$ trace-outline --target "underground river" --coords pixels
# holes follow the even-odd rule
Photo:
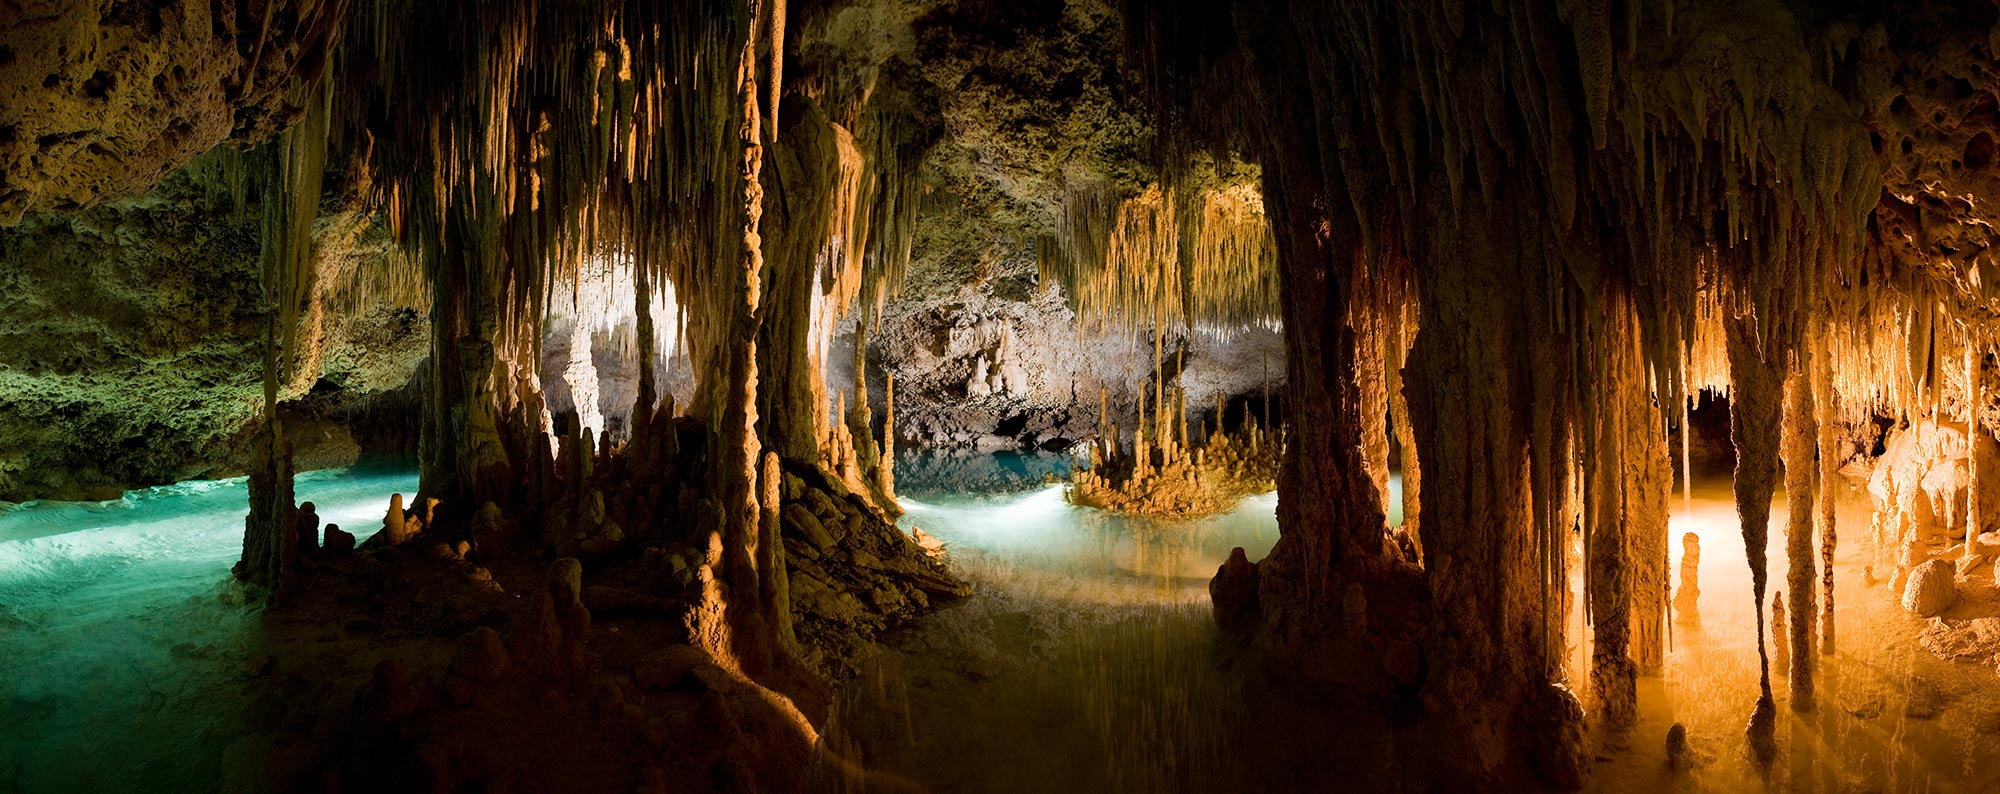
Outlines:
[[[1231,513],[1178,523],[1117,517],[1068,505],[1058,484],[989,493],[930,491],[906,494],[902,526],[935,535],[977,589],[976,595],[894,636],[847,687],[825,736],[827,751],[867,770],[870,790],[993,792],[1050,790],[1195,791],[1289,790],[1325,782],[1289,775],[1286,760],[1330,743],[1378,772],[1355,771],[1357,786],[1395,779],[1395,768],[1421,763],[1421,752],[1365,720],[1332,726],[1301,718],[1255,683],[1242,652],[1218,643],[1208,614],[1207,579],[1235,545],[1257,560],[1276,542],[1275,493],[1246,498]],[[104,503],[27,503],[0,511],[0,790],[172,791],[217,789],[229,747],[260,730],[260,608],[228,575],[241,545],[244,483],[241,479],[163,486]],[[1760,772],[1742,752],[1742,726],[1755,696],[1757,668],[1747,569],[1726,482],[1697,487],[1690,513],[1674,498],[1670,568],[1678,585],[1683,532],[1701,536],[1699,627],[1677,622],[1664,677],[1641,679],[1639,726],[1601,751],[1591,788],[1610,791],[1992,791],[2000,788],[2000,762],[1989,752],[2000,709],[1976,684],[1994,675],[1990,666],[1946,662],[1918,646],[1923,622],[1902,613],[1884,584],[1864,585],[1864,566],[1876,563],[1865,495],[1844,494],[1836,575],[1840,654],[1821,664],[1818,711],[1792,716],[1778,678],[1780,762]],[[413,470],[327,470],[299,476],[298,498],[315,502],[321,517],[365,538],[377,529],[389,494],[415,490]],[[2000,599],[1983,583],[1968,588],[1949,620],[2000,617]],[[1664,736],[1675,721],[1688,728],[1691,764],[1667,768]],[[1782,582],[1783,494],[1772,517],[1772,580]]]

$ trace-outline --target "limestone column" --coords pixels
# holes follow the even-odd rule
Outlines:
[[[1790,660],[1789,681],[1791,709],[1798,713],[1814,709],[1813,654],[1816,619],[1815,594],[1818,577],[1815,568],[1816,551],[1813,537],[1816,484],[1816,459],[1818,432],[1814,396],[1809,373],[1810,348],[1822,343],[1804,338],[1801,349],[1792,356],[1793,365],[1785,380],[1782,452],[1788,510],[1786,551],[1788,563],[1786,585],[1792,596],[1789,614]]]

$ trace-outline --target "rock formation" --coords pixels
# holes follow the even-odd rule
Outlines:
[[[0,499],[105,496],[126,485],[247,472],[250,503],[238,576],[272,594],[274,621],[326,622],[383,640],[380,659],[293,648],[328,716],[287,722],[265,767],[275,788],[802,788],[837,686],[881,635],[967,590],[931,545],[898,528],[896,452],[914,442],[964,449],[1094,450],[1074,493],[1118,510],[1212,510],[1212,494],[1276,482],[1279,538],[1262,561],[1233,553],[1210,584],[1215,618],[1273,692],[1307,692],[1435,738],[1416,788],[1585,787],[1596,737],[1636,725],[1639,677],[1665,670],[1670,425],[1687,471],[1701,392],[1727,393],[1733,493],[1751,584],[1760,668],[1746,739],[1758,763],[1777,756],[1771,642],[1797,710],[1815,707],[1815,659],[1832,649],[1836,540],[1831,474],[1872,449],[1877,419],[1896,428],[1868,483],[1904,607],[1922,616],[1949,609],[2000,509],[1993,350],[1998,13],[1987,3],[1802,4],[1763,0],[1645,3],[936,0],[268,3],[30,3],[0,27],[0,315],[0,428]],[[422,484],[353,552],[291,488],[300,463],[341,459],[350,446],[415,447]],[[1790,612],[1765,627],[1770,509],[1783,461]],[[604,780],[562,781],[500,751],[566,735]],[[1687,534],[1676,609],[1695,626],[1699,545]],[[1404,472],[1406,527],[1387,528],[1391,468]]]
[[[1919,617],[1931,617],[1941,614],[1955,604],[1958,599],[1958,590],[1955,582],[1956,566],[1951,560],[1933,560],[1917,566],[1910,574],[1906,585],[1901,592],[1901,606],[1907,611]]]
[[[1701,548],[1699,536],[1689,531],[1682,536],[1683,549],[1679,572],[1679,584],[1673,599],[1673,607],[1678,624],[1696,630],[1701,626],[1699,607],[1699,569],[1701,561]]]

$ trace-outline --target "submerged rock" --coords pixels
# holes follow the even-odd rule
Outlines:
[[[1945,700],[1943,693],[1936,686],[1926,679],[1913,677],[1906,682],[1904,716],[1914,719],[1934,719],[1942,710]]]
[[[1932,560],[1916,567],[1911,573],[1902,595],[1901,603],[1904,609],[1920,617],[1930,617],[1940,614],[1956,603],[1958,596],[1955,580],[1956,565],[1950,560]]]
[[[1761,765],[1768,766],[1776,756],[1776,707],[1770,696],[1760,696],[1746,729],[1747,747],[1753,759]]]
[[[1666,764],[1671,769],[1678,770],[1686,768],[1689,763],[1689,746],[1686,727],[1680,723],[1675,723],[1668,731],[1666,739]]]

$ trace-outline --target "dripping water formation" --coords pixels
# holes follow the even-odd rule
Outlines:
[[[0,791],[1023,792],[1027,791],[2000,791],[2000,352],[1999,2],[1293,0],[245,0],[42,4],[0,17]]]

